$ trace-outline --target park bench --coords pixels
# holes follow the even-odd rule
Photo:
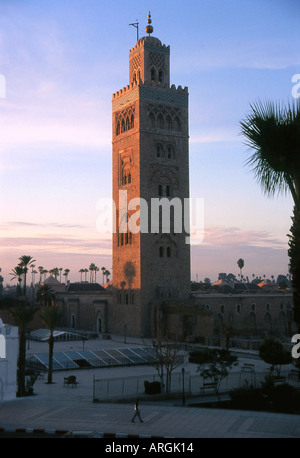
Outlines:
[[[273,376],[273,381],[274,385],[279,385],[285,383],[286,379],[286,377],[282,376]]]
[[[300,379],[300,371],[296,369],[293,369],[289,372],[288,377],[290,379],[296,379],[298,382]]]
[[[253,364],[248,363],[244,363],[242,367],[241,366],[241,371],[244,372],[255,372],[255,365]]]
[[[215,382],[207,381],[203,380],[202,391],[209,389],[214,389],[216,392],[217,388],[217,382]]]
[[[64,386],[66,386],[67,384],[67,386],[71,385],[73,387],[77,387],[78,381],[77,383],[76,376],[70,376],[68,377],[64,377]]]

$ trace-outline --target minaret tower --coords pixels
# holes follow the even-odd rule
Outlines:
[[[115,332],[123,333],[125,325],[128,335],[144,336],[153,334],[155,326],[153,311],[156,304],[163,301],[174,301],[188,296],[190,291],[190,247],[184,225],[184,205],[189,197],[188,109],[188,88],[170,86],[170,47],[162,44],[160,40],[152,36],[153,30],[151,17],[149,12],[146,30],[147,35],[139,39],[136,44],[129,52],[129,84],[114,94],[112,100],[113,195],[113,199],[116,207],[116,231],[113,235],[113,283],[115,294],[115,303],[113,320]],[[154,209],[157,202],[165,204],[159,209],[162,216],[170,208],[170,229],[163,218],[158,223]],[[139,209],[144,210],[139,222],[140,230],[134,233],[128,226],[128,221],[137,219]],[[141,203],[137,206],[139,198]]]

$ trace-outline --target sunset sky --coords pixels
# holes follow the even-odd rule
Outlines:
[[[10,282],[9,272],[19,263],[18,258],[24,254],[34,256],[36,266],[68,268],[70,281],[80,281],[79,269],[88,267],[91,262],[111,270],[111,236],[98,232],[96,224],[99,213],[98,203],[101,198],[111,197],[112,164],[111,157],[111,95],[128,84],[129,72],[128,53],[136,42],[136,29],[128,24],[139,21],[139,37],[144,36],[148,13],[150,9],[155,36],[171,48],[171,84],[187,86],[189,91],[190,151],[190,198],[204,198],[204,237],[202,242],[191,244],[192,280],[217,279],[219,272],[239,274],[237,260],[242,257],[245,262],[244,275],[276,275],[288,273],[287,245],[293,205],[290,195],[271,198],[264,196],[251,171],[245,164],[249,153],[240,132],[239,123],[250,111],[250,104],[258,100],[292,102],[293,75],[300,74],[300,2],[296,0],[192,0],[185,2],[174,0],[125,1],[117,0],[0,0],[0,82],[6,81],[6,98],[0,98],[0,266],[6,283]]]

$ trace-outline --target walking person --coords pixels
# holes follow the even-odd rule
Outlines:
[[[139,419],[142,424],[143,420],[141,418],[139,407],[139,399],[137,399],[134,407],[135,413],[131,421],[134,423],[134,421],[136,417],[137,415]]]

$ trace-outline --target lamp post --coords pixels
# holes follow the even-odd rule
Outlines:
[[[126,323],[124,326],[124,343],[126,343]]]
[[[182,390],[183,388],[182,395],[182,403],[184,407],[185,405],[185,396],[184,381],[185,370],[183,366],[182,371]]]

